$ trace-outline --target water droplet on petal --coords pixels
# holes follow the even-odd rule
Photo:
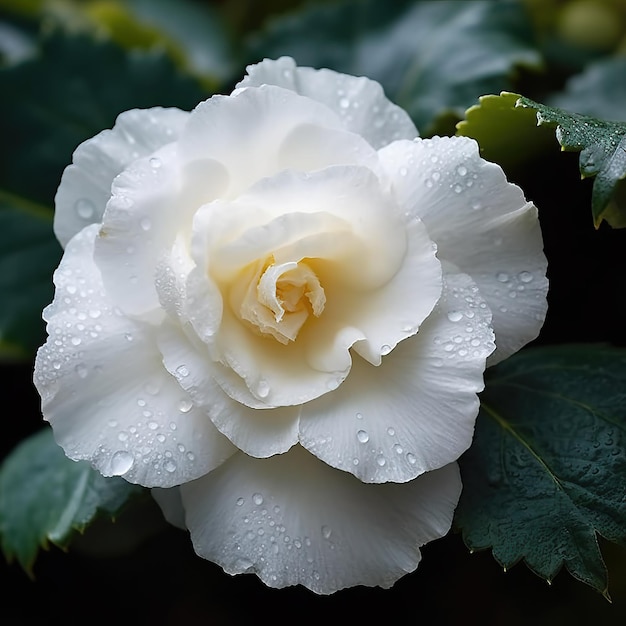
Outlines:
[[[178,404],[178,408],[181,413],[185,413],[189,412],[192,408],[194,403],[190,400],[186,398],[180,400]]]
[[[152,223],[150,219],[146,217],[145,217],[140,220],[140,225],[143,230],[146,231],[150,230],[152,226]]]
[[[95,213],[95,205],[90,200],[82,198],[76,201],[75,205],[75,209],[79,217],[83,219],[87,220],[93,217]]]
[[[176,370],[176,374],[181,377],[186,377],[189,375],[189,371],[187,367],[184,365],[180,365]]]
[[[252,498],[254,503],[257,505],[261,505],[263,502],[263,496],[259,493],[255,493]]]
[[[519,274],[519,278],[521,282],[526,283],[528,283],[532,282],[533,278],[533,274],[527,271],[524,271]]]
[[[364,430],[358,430],[357,433],[357,438],[359,442],[363,443],[367,443],[369,440],[369,434]]]
[[[450,321],[452,322],[456,322],[460,321],[463,317],[463,316],[462,312],[458,311],[450,311],[447,316]]]
[[[114,476],[120,476],[128,472],[134,463],[134,458],[130,452],[123,450],[116,452],[112,457],[110,463],[110,473]]]
[[[172,473],[176,471],[177,466],[176,464],[172,459],[168,459],[164,464],[164,468],[168,473]]]
[[[155,169],[156,169],[160,168],[162,164],[160,159],[156,157],[153,157],[149,159],[150,166]]]
[[[258,383],[257,389],[257,393],[260,398],[265,398],[269,395],[270,391],[270,387],[267,381],[263,379],[261,379]]]
[[[507,273],[503,272],[499,272],[496,276],[497,280],[502,283],[505,283],[509,281],[509,277]]]
[[[332,529],[325,525],[321,527],[322,536],[326,539],[330,539],[330,538],[332,534]]]

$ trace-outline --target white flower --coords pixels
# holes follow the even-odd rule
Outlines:
[[[475,141],[459,137],[421,140],[407,114],[386,99],[379,84],[367,79],[296,66],[290,58],[253,65],[231,96],[213,96],[190,113],[172,109],[131,110],[119,116],[114,127],[81,144],[65,171],[56,198],[55,231],[66,252],[55,275],[56,297],[45,313],[50,338],[37,355],[35,381],[58,442],[72,459],[88,459],[100,472],[159,489],[154,492],[169,518],[189,528],[196,551],[231,573],[254,571],[271,587],[302,584],[322,594],[355,584],[388,586],[419,563],[419,546],[448,533],[461,486],[455,459],[470,446],[486,364],[506,358],[538,334],[546,309],[546,264],[536,210],[495,164],[480,159]]]

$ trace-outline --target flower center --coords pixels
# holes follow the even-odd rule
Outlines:
[[[293,261],[276,264],[272,258],[261,266],[250,282],[239,309],[240,318],[252,324],[261,334],[269,335],[284,344],[295,340],[299,332],[311,313],[317,318],[322,314],[326,301],[325,292],[316,274],[306,263]]]

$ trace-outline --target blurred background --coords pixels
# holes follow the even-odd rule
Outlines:
[[[390,98],[408,110],[423,135],[454,134],[456,124],[481,95],[508,90],[572,111],[626,122],[626,0],[494,0],[490,1],[270,0],[0,0],[0,391],[5,399],[0,455],[4,459],[22,440],[43,427],[38,396],[31,383],[34,352],[46,337],[40,311],[52,298],[51,276],[62,252],[52,235],[53,197],[63,169],[79,143],[112,124],[122,110],[160,105],[189,109],[214,93],[228,93],[251,62],[288,53],[301,65],[327,67],[380,80]],[[20,624],[37,617],[72,621],[109,620],[175,625],[192,618],[208,624],[238,624],[261,618],[279,624],[303,619],[328,621],[399,618],[406,624],[434,618],[439,624],[531,625],[626,624],[626,549],[602,542],[613,604],[563,571],[550,587],[521,563],[505,573],[487,551],[471,555],[456,533],[425,547],[418,571],[401,579],[391,590],[355,588],[322,598],[300,588],[270,590],[252,576],[229,577],[217,566],[194,557],[187,535],[166,525],[150,498],[142,498],[112,523],[103,520],[93,525],[64,552],[53,546],[40,554],[31,576],[0,556],[0,623]],[[515,142],[498,162],[539,208],[551,283],[548,318],[537,344],[602,342],[626,347],[626,231],[603,224],[595,229],[590,211],[591,180],[581,181],[576,153],[562,153],[550,134],[548,141],[521,153]]]

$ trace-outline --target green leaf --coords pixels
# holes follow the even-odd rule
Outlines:
[[[118,114],[130,108],[145,108],[153,106],[174,106],[189,110],[209,95],[196,82],[180,73],[163,53],[128,53],[111,43],[97,42],[85,36],[69,37],[58,33],[44,39],[40,55],[23,63],[0,69],[0,119],[0,135],[4,139],[0,157],[0,188],[24,198],[51,206],[64,167],[70,163],[73,150],[83,141],[112,126]]]
[[[626,122],[626,82],[623,78],[626,74],[626,58],[622,55],[601,60],[589,65],[582,73],[576,75],[569,80],[564,91],[553,95],[547,100],[547,104],[567,110],[574,110],[579,113],[607,120]]]
[[[547,127],[537,127],[536,113],[532,109],[515,108],[520,96],[514,93],[503,92],[499,95],[484,95],[479,98],[479,103],[469,108],[465,114],[465,119],[457,124],[457,135],[472,137],[477,140],[483,158],[498,163],[511,177],[511,172],[522,168],[530,161],[547,152],[551,147],[558,148],[554,136],[554,131]]]
[[[483,94],[509,88],[516,66],[540,66],[541,60],[532,43],[532,32],[521,3],[474,0],[462,3],[453,1],[383,2],[376,0],[348,0],[325,6],[312,6],[307,10],[272,21],[265,32],[258,34],[251,44],[251,60],[258,61],[261,57],[293,56],[299,64],[330,68],[351,74],[368,76],[380,82],[390,98],[409,112],[423,136],[439,130],[439,119],[449,120],[451,113],[459,120],[465,109]]]
[[[605,121],[577,113],[572,113],[537,103],[522,96],[515,105],[519,107],[527,107],[536,111],[538,125],[546,124],[555,127],[557,140],[564,150],[580,152],[579,164],[582,177],[595,177],[592,192],[592,213],[595,226],[599,227],[602,220],[608,217],[605,213],[620,180],[626,177],[626,123]],[[626,211],[626,206],[619,209]]]
[[[471,550],[491,548],[495,559],[507,569],[523,559],[537,575],[551,581],[563,566],[575,577],[603,593],[608,599],[608,580],[605,566],[598,546],[597,535],[626,546],[626,350],[597,346],[557,346],[530,349],[517,354],[490,370],[485,390],[482,396],[474,443],[460,461],[464,487],[454,522]]]
[[[40,547],[47,548],[50,543],[65,549],[69,544],[72,534],[76,531],[82,532],[101,512],[113,518],[130,497],[142,492],[142,488],[131,484],[120,478],[106,478],[91,468],[87,462],[74,462],[68,459],[54,440],[50,429],[46,428],[21,443],[4,462],[0,470],[0,542],[4,553],[8,560],[15,558],[30,573]]]
[[[27,357],[46,339],[42,317],[42,310],[53,298],[52,271],[58,264],[61,256],[61,248],[52,233],[52,213],[46,208],[0,191],[0,300],[3,304],[0,308],[0,356]]]
[[[595,177],[592,190],[592,217],[597,229],[604,219],[613,227],[623,227],[626,223],[626,190],[621,182],[626,176],[626,123],[606,121],[544,105],[517,94],[502,92],[499,96],[491,95],[480,97],[479,103],[466,111],[466,119],[457,124],[457,134],[475,138],[480,145],[483,156],[500,164],[506,169],[527,162],[539,153],[547,149],[545,129],[551,130],[556,128],[556,138],[563,150],[580,152],[579,165],[582,177]],[[537,132],[532,132],[530,122],[533,117],[536,121]]]
[[[181,75],[163,54],[127,53],[110,43],[96,42],[87,37],[66,37],[56,34],[44,40],[40,54],[24,62],[0,68],[0,135],[2,142],[0,153],[0,350],[0,356],[31,355],[44,338],[44,327],[40,312],[52,298],[52,274],[60,259],[60,248],[52,232],[53,198],[64,168],[71,162],[72,151],[83,141],[112,126],[117,115],[126,109],[156,106],[177,106],[189,110],[208,95],[197,83]]]

